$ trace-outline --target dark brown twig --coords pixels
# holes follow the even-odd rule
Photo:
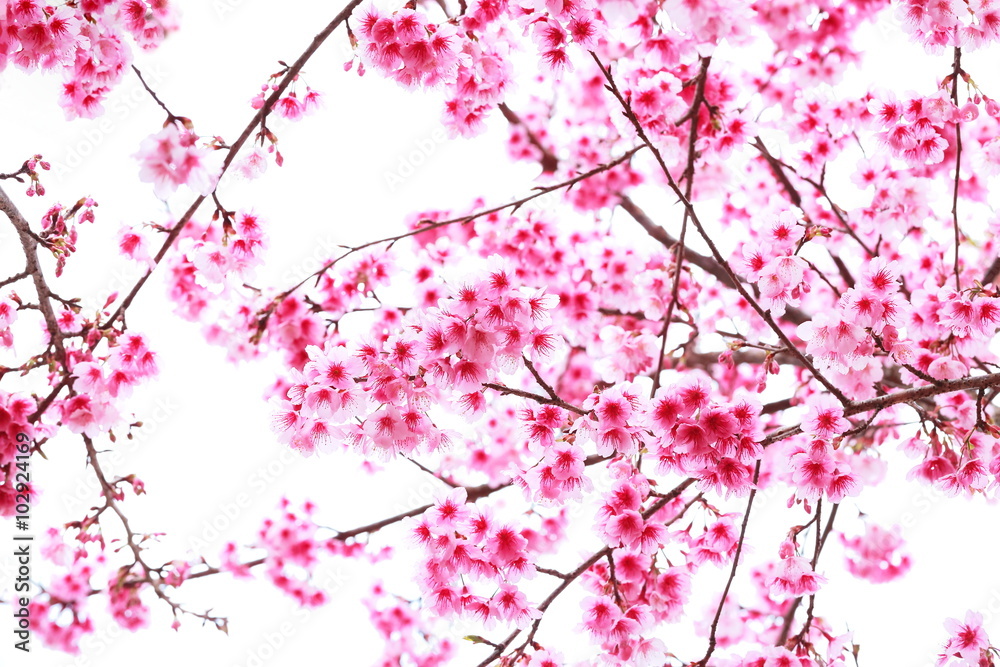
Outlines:
[[[558,406],[580,415],[588,414],[588,411],[582,409],[576,406],[570,404],[557,397],[549,397],[495,383],[484,383],[483,386],[494,390],[506,395],[514,395],[536,401],[541,404],[549,404]]]
[[[132,69],[138,77],[143,87],[156,103],[159,106],[165,111],[168,117],[168,123],[183,119],[180,116],[174,115],[159,97],[156,92],[152,90],[145,80],[140,70],[133,64]]]
[[[802,363],[823,386],[845,406],[849,402],[842,392],[836,387],[821,373],[814,366],[793,343],[769,313],[763,309],[752,295],[742,285],[701,222],[690,200],[680,188],[667,167],[659,150],[651,141],[626,100],[617,86],[610,72],[595,53],[590,52],[608,83],[608,88],[619,102],[626,116],[645,145],[649,147],[666,178],[669,186],[687,211],[700,236],[708,245],[714,258],[729,275],[736,289],[752,308],[778,337],[791,353],[798,357]]]
[[[961,121],[957,120],[955,124],[956,142],[955,174],[954,179],[952,207],[951,211],[952,215],[955,247],[954,252],[954,270],[956,291],[961,291],[960,268],[959,264],[960,232],[958,217],[958,207],[961,167],[962,146]],[[954,51],[951,98],[954,104],[958,106],[958,81],[963,72],[961,65],[961,47],[955,46]]]
[[[542,153],[539,161],[542,168],[543,173],[554,173],[557,169],[559,162],[558,158],[541,142],[537,136],[525,122],[505,103],[500,103],[498,107],[504,117],[510,125],[523,127],[526,133],[529,142]]]
[[[522,652],[532,641],[537,632],[546,611],[557,598],[578,578],[592,566],[600,560],[608,556],[614,550],[610,547],[605,547],[592,555],[571,572],[567,574],[561,583],[538,605],[537,609],[542,615],[534,620],[526,640],[517,651]],[[642,515],[644,519],[648,519],[676,498],[696,480],[689,478],[682,482],[675,488],[652,504]],[[502,641],[493,645],[495,647],[492,653],[476,667],[486,667],[501,657],[505,651],[523,630],[518,629],[514,631]]]
[[[756,493],[756,487],[759,477],[761,464],[759,459],[755,465],[753,480],[753,486],[750,491],[743,519],[731,570],[714,618],[710,629],[708,649],[705,656],[696,664],[702,667],[706,667],[717,645],[717,629],[729,592],[737,571],[751,511]]]
[[[226,172],[243,146],[258,126],[262,124],[283,93],[297,76],[307,62],[340,24],[344,22],[355,8],[361,4],[363,0],[351,0],[336,16],[314,39],[287,71],[238,138],[229,149],[222,165],[220,175]],[[155,265],[159,265],[182,231],[206,199],[204,194],[195,199],[178,221],[173,226],[153,259]],[[138,280],[106,323],[105,327],[109,326],[122,317],[146,282],[155,268],[148,271]]]

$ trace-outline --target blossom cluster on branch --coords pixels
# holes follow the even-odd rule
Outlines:
[[[832,575],[841,569],[873,585],[897,580],[917,561],[898,529],[851,516],[894,469],[949,496],[999,498],[1000,428],[997,424],[1000,248],[993,181],[1000,172],[1000,105],[963,61],[963,53],[1000,47],[1000,5],[990,1],[863,0],[751,2],[747,0],[451,0],[365,4],[352,0],[307,46],[251,92],[248,125],[202,136],[132,69],[165,118],[134,151],[136,179],[160,199],[194,196],[182,214],[119,229],[113,250],[143,270],[131,289],[84,302],[61,277],[67,262],[87,262],[77,240],[104,221],[86,193],[45,192],[46,163],[37,154],[0,179],[28,184],[27,196],[55,198],[40,220],[27,220],[14,197],[0,188],[0,209],[16,233],[24,263],[0,274],[0,348],[17,350],[18,364],[0,367],[0,515],[16,515],[17,497],[38,490],[17,483],[16,442],[26,433],[34,454],[85,462],[97,485],[92,507],[49,531],[45,554],[54,571],[30,604],[32,628],[47,645],[75,653],[107,607],[111,621],[133,632],[149,625],[152,605],[168,605],[179,628],[187,618],[228,630],[228,619],[182,603],[186,582],[211,576],[262,577],[306,608],[330,602],[316,573],[326,559],[385,560],[412,568],[419,597],[409,600],[376,583],[363,603],[385,645],[380,664],[430,667],[473,654],[481,667],[591,664],[708,667],[835,667],[856,663],[860,649],[845,620],[822,609]],[[337,508],[285,501],[248,541],[156,563],[148,553],[156,534],[128,518],[129,501],[147,491],[137,474],[108,475],[101,456],[143,424],[124,403],[136,386],[157,380],[159,352],[126,316],[160,276],[173,309],[236,363],[276,358],[282,367],[267,395],[274,441],[323,466],[326,457],[356,457],[375,478],[389,459],[409,459],[441,488],[433,501],[346,531],[322,527]],[[508,156],[541,170],[511,201],[491,204],[471,192],[466,208],[416,211],[392,235],[344,248],[299,282],[263,285],[256,277],[282,224],[247,200],[231,210],[224,174],[230,169],[266,187],[268,165],[284,165],[271,116],[320,126],[322,94],[300,79],[304,64],[341,28],[355,55],[340,76],[378,76],[440,97],[443,123],[459,142],[501,126]],[[110,88],[131,74],[130,42],[149,50],[178,29],[171,5],[159,0],[4,1],[0,7],[0,68],[60,72],[66,116],[94,118]],[[902,91],[870,71],[880,56],[863,48],[863,33],[876,28],[905,36],[939,68],[918,91]],[[938,665],[987,667],[998,654],[978,613],[945,621]],[[756,498],[785,500],[786,531],[747,558]],[[667,626],[685,627],[705,650],[684,655],[663,638]],[[555,613],[580,635],[567,645],[552,629]],[[576,610],[553,607],[570,588],[583,597]],[[701,589],[710,569],[722,572],[722,590]],[[105,536],[111,524],[126,537],[113,547]],[[452,626],[473,628],[465,638],[448,634]]]

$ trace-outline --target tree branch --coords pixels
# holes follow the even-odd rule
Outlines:
[[[322,31],[316,35],[308,47],[290,67],[238,138],[229,149],[222,166],[220,175],[225,173],[235,159],[239,151],[249,138],[257,126],[262,124],[288,86],[292,83],[307,62],[340,24],[344,22],[355,8],[361,4],[363,0],[351,0]],[[173,227],[153,259],[154,263],[158,266],[185,227],[208,196],[197,197]],[[104,326],[109,326],[122,317],[154,270],[155,266],[139,279]]]
[[[714,652],[717,642],[717,628],[733,581],[737,571],[752,507],[756,493],[756,487],[759,477],[761,464],[759,458],[755,465],[753,480],[753,486],[750,491],[746,508],[743,519],[739,538],[733,560],[732,568],[710,629],[709,644],[706,654],[697,664],[701,667],[707,667],[709,660]]]
[[[539,605],[537,609],[542,615],[534,620],[526,640],[517,651],[522,652],[533,639],[541,623],[545,612],[564,590],[593,565],[613,552],[613,548],[608,546],[593,554],[571,572],[565,575],[562,581]],[[689,477],[668,493],[661,497],[642,513],[643,519],[649,519],[678,496],[696,480]],[[517,629],[502,641],[495,645],[494,651],[476,667],[486,667],[501,657],[505,651],[523,630]]]
[[[956,151],[952,206],[951,210],[952,216],[955,248],[954,249],[954,262],[955,290],[961,292],[959,257],[959,251],[961,239],[958,217],[958,204],[960,181],[962,146],[961,122],[957,120],[955,124],[956,142]],[[961,65],[961,47],[955,46],[954,51],[951,98],[956,107],[958,106],[958,81],[963,72]]]
[[[537,148],[541,153],[540,163],[542,168],[543,173],[554,173],[557,169],[559,162],[558,158],[543,144],[527,124],[505,103],[500,103],[498,107],[504,117],[511,125],[524,127],[529,143]]]
[[[730,276],[735,288],[793,354],[797,356],[814,377],[833,395],[844,405],[849,402],[842,392],[823,376],[792,342],[768,312],[764,310],[742,285],[699,219],[690,200],[679,187],[666,165],[658,148],[652,143],[638,119],[616,85],[609,69],[605,68],[596,53],[590,52],[608,83],[608,88],[619,102],[643,143],[650,148],[667,180],[670,187],[687,211],[699,234],[708,245],[714,258]]]
[[[1000,386],[1000,373],[982,375],[943,381],[935,384],[899,391],[860,401],[849,401],[843,408],[845,417],[851,416],[874,410],[879,410],[898,404],[913,402],[939,395],[966,390]],[[764,447],[802,432],[801,425],[785,427],[768,435],[759,443]]]
[[[38,236],[31,231],[30,225],[4,190],[0,186],[0,209],[9,219],[18,233],[26,261],[24,273],[31,276],[34,285],[40,311],[43,316],[50,340],[50,344],[57,350],[59,363],[69,372],[63,338],[51,301],[55,297],[47,284],[38,259]]]

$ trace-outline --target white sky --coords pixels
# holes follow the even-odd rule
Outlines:
[[[132,443],[123,439],[113,447],[121,460],[106,459],[110,475],[134,472],[145,481],[148,495],[124,504],[135,528],[168,534],[149,559],[179,557],[198,539],[211,560],[227,540],[248,541],[283,494],[296,501],[308,497],[320,504],[319,519],[342,530],[427,502],[436,487],[413,469],[392,464],[388,478],[358,476],[356,460],[338,456],[303,461],[272,441],[262,395],[278,366],[226,364],[222,349],[206,346],[197,327],[170,317],[162,280],[152,281],[127,316],[131,328],[147,335],[160,356],[161,377],[135,394],[131,408],[145,424]],[[434,143],[424,163],[394,191],[385,178],[430,139],[439,125],[439,99],[407,92],[371,73],[362,78],[342,70],[348,48],[342,28],[305,68],[305,82],[326,94],[326,108],[318,115],[278,130],[286,165],[252,184],[228,184],[222,201],[229,207],[253,207],[270,225],[273,260],[259,282],[286,284],[313,271],[330,245],[357,243],[398,227],[406,213],[424,208],[461,207],[479,194],[494,202],[529,191],[536,167],[506,163],[502,118],[495,114],[490,133],[473,141]],[[866,492],[859,506],[879,524],[890,525],[912,512],[915,524],[904,531],[915,566],[906,580],[876,587],[840,575],[840,549],[831,541],[819,568],[832,579],[817,599],[817,612],[856,631],[863,666],[930,665],[945,636],[941,621],[971,608],[984,611],[995,642],[1000,640],[1000,574],[995,567],[996,511],[979,503],[939,502],[929,489],[901,482],[905,463],[894,483]],[[273,665],[313,664],[368,665],[378,651],[359,598],[368,588],[367,574],[351,562],[326,569],[334,603],[305,613],[267,582],[234,582],[224,575],[184,585],[178,598],[192,610],[210,606],[230,619],[229,637],[186,618],[180,633],[171,632],[169,609],[152,599],[153,627],[133,636],[104,622],[80,659],[41,649],[36,636],[29,661],[12,651],[7,625],[1,623],[0,663],[31,666],[164,664]],[[78,261],[69,263],[63,291],[96,302],[113,289],[127,290],[138,272],[104,250],[121,224],[163,219],[163,209],[148,184],[139,184],[133,155],[140,141],[159,127],[164,118],[131,75],[113,93],[105,120],[65,122],[57,103],[58,77],[26,77],[11,68],[0,79],[0,123],[5,129],[0,169],[7,171],[35,152],[68,169],[44,178],[49,194],[43,201],[26,200],[17,184],[3,183],[33,223],[51,203],[90,195],[99,202],[96,225],[82,228]],[[181,29],[156,52],[138,54],[136,63],[171,110],[194,119],[196,131],[233,140],[252,114],[248,102],[281,59],[291,62],[338,8],[321,1],[285,3],[281,12],[265,0],[181,1]],[[64,437],[49,444],[50,463],[35,457],[32,473],[45,494],[32,509],[35,530],[81,517],[97,493],[78,438]],[[777,539],[791,521],[776,522],[786,497],[760,498],[750,527]],[[933,73],[915,65],[911,52],[899,53],[891,77],[927,91]],[[568,636],[579,619],[570,594],[551,611],[565,616],[544,622],[542,637]],[[700,656],[705,642],[672,630],[670,649],[691,659]],[[9,226],[0,224],[0,266],[16,266],[17,247]],[[11,560],[4,547],[0,561],[0,597],[9,597]],[[380,572],[407,594],[405,569]],[[844,503],[839,527],[859,526],[850,503]],[[192,196],[185,190],[170,200],[171,210],[183,211]],[[565,548],[570,565],[594,543]],[[969,68],[981,82],[986,68],[969,59]],[[484,651],[475,648],[461,664],[476,664]],[[749,583],[738,576],[736,594]],[[711,573],[701,587],[713,589]],[[46,571],[36,556],[35,573]],[[12,543],[2,532],[0,546]]]

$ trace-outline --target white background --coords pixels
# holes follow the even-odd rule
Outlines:
[[[342,530],[427,502],[438,487],[410,468],[392,464],[386,477],[360,477],[356,459],[341,456],[303,460],[272,441],[262,395],[280,367],[275,363],[228,365],[222,350],[205,345],[197,326],[173,319],[161,276],[146,287],[127,316],[130,328],[145,334],[160,355],[161,377],[135,394],[130,407],[144,423],[133,441],[106,442],[109,474],[135,473],[145,481],[148,495],[124,504],[136,529],[167,533],[149,560],[183,557],[192,546],[212,560],[226,540],[248,541],[282,496],[317,501],[320,521]],[[494,116],[489,134],[471,141],[429,142],[440,124],[438,97],[405,91],[369,72],[363,79],[341,67],[350,54],[342,28],[306,66],[304,81],[325,94],[325,110],[295,125],[274,121],[286,163],[250,185],[229,180],[221,192],[227,207],[253,208],[269,223],[273,258],[258,282],[288,285],[315,270],[336,244],[352,244],[400,229],[405,213],[426,208],[462,207],[479,194],[494,202],[528,192],[537,167],[506,163],[503,119]],[[904,533],[916,564],[906,580],[876,587],[839,574],[842,556],[835,542],[824,552],[819,570],[832,578],[817,600],[817,613],[856,632],[862,666],[929,664],[945,637],[941,621],[971,608],[985,612],[994,640],[1000,640],[1000,576],[996,568],[996,511],[978,502],[940,501],[934,491],[902,481],[905,462],[888,485],[866,493],[857,505],[879,524],[890,525],[914,517]],[[60,291],[95,307],[111,290],[127,291],[139,272],[107,249],[119,226],[167,218],[150,185],[139,183],[133,154],[143,138],[158,130],[164,117],[131,75],[114,91],[103,120],[66,122],[57,104],[58,76],[25,76],[11,68],[0,77],[0,126],[4,129],[0,170],[9,171],[31,154],[42,153],[57,169],[44,179],[49,195],[42,201],[28,200],[16,183],[2,184],[33,223],[53,201],[71,202],[87,194],[99,201],[96,224],[81,229],[78,262],[71,262]],[[40,649],[36,637],[30,659],[11,650],[10,620],[0,622],[0,665],[54,665],[211,664],[216,665],[371,664],[379,650],[360,600],[371,581],[363,568],[334,561],[320,573],[329,584],[333,604],[305,612],[267,583],[215,577],[184,585],[179,599],[192,610],[209,608],[230,618],[229,637],[186,618],[179,633],[171,631],[169,609],[152,599],[153,627],[133,635],[102,621],[78,658]],[[233,140],[253,114],[248,102],[281,59],[291,63],[338,8],[319,2],[274,3],[232,0],[228,2],[179,1],[182,27],[157,52],[137,54],[136,64],[173,112],[193,118],[197,132]],[[33,524],[39,528],[80,518],[97,494],[80,439],[63,436],[47,445],[50,461],[33,460],[33,476],[46,494],[33,507]],[[951,59],[920,60],[918,50],[893,40],[891,27],[868,35],[885,49],[885,68],[866,72],[928,93]],[[750,528],[772,546],[792,520],[778,521],[786,496],[761,496]],[[564,616],[545,621],[541,637],[578,645],[571,632],[578,619],[572,595],[551,610]],[[0,224],[0,274],[14,273],[18,249],[10,227]],[[700,657],[705,640],[673,632],[667,646],[688,660]],[[10,598],[11,560],[4,547],[0,564],[0,597]],[[378,573],[410,596],[404,567]],[[858,531],[857,509],[845,502],[839,526]],[[980,84],[987,77],[986,55],[966,62]],[[186,208],[192,195],[184,189],[168,202],[175,216]],[[565,549],[568,565],[596,545],[592,541]],[[719,573],[708,574],[701,588],[718,591]],[[460,664],[477,664],[484,651],[474,648]],[[389,174],[405,176],[398,188],[387,185]],[[776,556],[758,550],[747,564]],[[712,597],[701,595],[693,608],[707,608]],[[47,568],[36,558],[34,569],[44,581]],[[737,594],[747,582],[738,576]],[[0,546],[11,544],[5,531]]]

